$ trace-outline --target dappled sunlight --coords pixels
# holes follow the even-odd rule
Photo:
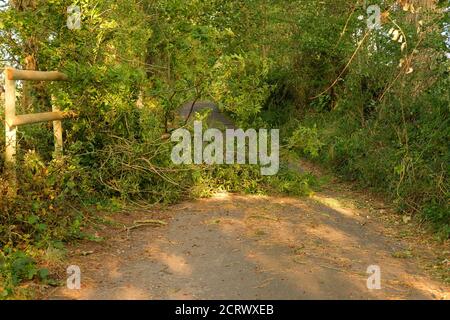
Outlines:
[[[120,267],[120,261],[116,258],[114,256],[114,259],[107,259],[103,262],[108,271],[109,269],[109,274],[110,278],[114,279],[118,279],[123,276],[122,271],[121,273],[119,269]]]
[[[291,257],[285,255],[275,258],[271,255],[266,254],[260,251],[247,255],[247,259],[256,265],[258,265],[260,270],[267,274],[268,281],[261,283],[261,289],[270,285],[269,281],[272,282],[281,281],[281,285],[284,286],[294,287],[296,291],[303,293],[304,290],[306,292],[311,296],[319,297],[321,292],[319,284],[320,277],[311,279],[312,278],[305,278],[303,274],[309,272],[307,265],[293,264]],[[293,296],[292,299],[301,298]]]
[[[341,230],[335,228],[328,225],[317,224],[312,226],[304,228],[304,231],[308,233],[308,234],[327,241],[332,244],[339,245],[355,245],[356,243],[353,238],[353,237],[349,235]]]
[[[252,209],[246,209],[246,224],[252,230],[263,230],[266,235],[258,243],[265,245],[283,244],[292,247],[299,245],[304,252],[315,250],[317,254],[305,254],[310,258],[317,258],[332,264],[320,266],[319,261],[315,261],[319,267],[347,273],[348,277],[354,277],[360,281],[359,288],[365,290],[365,268],[370,264],[371,256],[378,253],[371,240],[358,234],[354,234],[355,230],[350,227],[345,227],[351,231],[341,229],[330,217],[329,214],[321,214],[321,220],[305,222],[297,219],[295,223],[290,220],[281,219],[286,216],[276,210],[271,210],[272,203],[260,211],[256,208],[253,210],[258,211],[261,219],[248,219],[253,213]],[[281,260],[286,268],[287,264],[282,258],[274,261],[254,250],[246,256],[251,260],[257,260],[262,263],[265,270],[277,270],[276,264]],[[329,209],[339,213],[351,219],[348,223],[359,215],[352,209],[347,208],[338,201],[329,201],[333,198],[326,198]],[[421,283],[416,281],[411,286],[415,292],[428,291],[429,284],[415,285]],[[317,213],[317,208],[300,205],[302,209],[308,208],[309,213],[302,212],[301,216],[308,216],[313,213]],[[399,269],[386,266],[386,274],[388,278]],[[399,298],[398,294],[405,290],[396,287],[396,293],[391,298]],[[330,250],[337,251],[335,255],[329,253],[324,256],[321,255]],[[254,231],[247,231],[247,236],[254,236]],[[297,205],[299,200],[292,200],[291,205]],[[354,270],[353,264],[360,265],[359,269]],[[277,221],[272,217],[279,217],[281,221]],[[306,238],[307,249],[303,248]],[[312,239],[323,241],[319,244]],[[266,212],[271,212],[271,216],[266,216]],[[341,256],[343,253],[353,258]],[[384,259],[390,255],[384,253]],[[350,226],[356,225],[352,221]],[[277,205],[279,202],[274,201]],[[315,265],[310,261],[311,265]]]
[[[161,261],[169,267],[170,271],[171,271],[177,274],[185,275],[189,275],[193,272],[192,271],[191,267],[189,266],[184,258],[178,255],[174,254],[170,254],[162,253],[160,256]]]
[[[61,299],[67,300],[65,299],[76,300],[85,300],[90,298],[98,293],[98,286],[92,279],[88,278],[82,278],[81,289],[79,290],[71,290],[65,287],[65,286],[57,290],[57,294],[53,295],[55,296],[50,298],[58,300]]]
[[[350,209],[348,205],[345,205],[339,200],[335,198],[329,197],[323,195],[317,194],[313,194],[310,198],[334,210],[347,217],[354,218],[359,216],[357,209],[351,208]]]
[[[291,224],[284,221],[282,221],[276,224],[272,222],[271,226],[266,226],[264,229],[268,236],[259,241],[264,243],[266,242],[270,244],[277,243],[282,244],[291,245],[295,246],[296,244],[301,242],[304,234],[301,230],[297,229]],[[251,226],[252,229],[257,229],[262,227],[255,226]]]
[[[177,254],[172,253],[168,253],[155,244],[152,244],[145,249],[145,251],[151,259],[155,259],[163,264],[168,267],[169,270],[175,274],[186,276],[192,275],[192,269],[187,262],[185,258]]]
[[[409,286],[414,290],[419,290],[425,292],[430,292],[435,299],[444,300],[450,300],[450,291],[444,292],[443,293],[442,288],[434,283],[428,280],[423,277],[413,276],[407,274],[403,274],[401,278],[402,284],[407,287]],[[393,285],[397,285],[394,282]]]
[[[196,297],[187,293],[183,292],[167,292],[167,298],[171,300],[195,300],[196,298]]]
[[[115,295],[114,299],[129,300],[145,300],[152,299],[152,297],[149,293],[148,291],[142,289],[135,286],[129,285],[127,285],[127,286],[115,288]]]
[[[422,298],[431,296],[443,297],[442,290],[424,277],[416,275],[410,261],[393,258],[391,245],[395,244],[375,231],[362,227],[340,202],[329,202],[330,206],[295,198],[259,197],[230,194],[222,194],[217,197],[174,206],[173,217],[167,228],[154,228],[142,229],[134,235],[134,244],[124,256],[116,257],[112,254],[101,262],[101,269],[87,275],[96,280],[76,297],[77,299],[110,297],[116,299],[232,299],[406,299],[410,297]],[[367,267],[373,264],[381,265],[383,290],[370,290],[366,288]],[[124,246],[121,239],[116,245]]]
[[[220,200],[228,199],[230,196],[230,194],[229,193],[224,191],[225,192],[220,192],[214,193],[211,197],[211,199]]]
[[[242,220],[234,218],[230,218],[226,217],[228,218],[220,219],[218,224],[221,231],[230,236],[236,233],[237,231],[246,229],[245,228],[245,224]]]

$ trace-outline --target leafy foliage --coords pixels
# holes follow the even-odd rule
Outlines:
[[[349,1],[326,2],[310,1],[306,4],[299,4],[303,10],[298,23],[299,31],[295,33],[299,49],[292,59],[288,83],[297,94],[294,99],[299,101],[296,116],[300,124],[289,139],[291,147],[297,144],[298,150],[333,168],[344,177],[380,191],[388,196],[399,210],[418,214],[435,225],[444,239],[449,237],[450,213],[448,206],[449,120],[449,63],[444,30],[448,29],[448,16],[445,12],[445,5],[429,1],[403,1],[379,2],[382,12],[382,29],[369,31],[365,25],[367,16],[362,5]]]
[[[82,238],[95,239],[83,230],[92,207],[112,209],[124,202],[172,203],[188,196],[208,196],[219,190],[255,193],[280,192],[296,195],[309,194],[314,178],[295,174],[284,167],[277,177],[262,178],[253,166],[200,166],[174,167],[170,160],[171,143],[163,137],[174,128],[185,124],[176,117],[179,107],[188,101],[212,100],[241,127],[280,127],[285,144],[289,149],[329,166],[344,177],[385,193],[401,211],[415,212],[436,227],[444,239],[450,235],[450,211],[448,207],[449,67],[448,51],[442,31],[449,27],[443,6],[430,1],[377,1],[383,12],[381,29],[368,32],[364,4],[353,1],[216,0],[200,1],[161,0],[149,1],[34,0],[30,1],[11,1],[0,9],[0,57],[14,67],[41,70],[59,70],[69,75],[70,82],[22,84],[18,86],[18,113],[50,111],[52,103],[78,114],[77,120],[64,122],[65,157],[53,161],[53,139],[51,123],[19,127],[19,193],[16,199],[6,198],[7,181],[0,177],[0,230],[2,293],[6,297],[20,281],[48,277],[40,270],[31,248],[42,250],[60,243]],[[81,30],[66,28],[67,6],[77,4],[82,10]],[[4,129],[4,116],[0,113],[0,130]],[[0,153],[4,147],[4,137],[0,134]]]

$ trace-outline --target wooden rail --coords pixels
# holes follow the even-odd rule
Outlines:
[[[62,126],[61,120],[77,116],[72,112],[61,112],[56,105],[52,102],[52,112],[47,112],[34,114],[16,115],[16,80],[35,81],[68,81],[67,75],[56,71],[49,72],[25,70],[17,70],[8,66],[4,70],[5,80],[5,134],[6,138],[5,159],[7,178],[9,182],[9,196],[14,197],[17,191],[16,163],[17,141],[17,127],[21,125],[30,124],[41,122],[53,121],[53,125],[55,142],[55,156],[61,156],[63,151]]]
[[[13,69],[15,68],[6,67],[5,69],[6,75],[6,79],[11,80],[18,80],[41,81],[67,81],[68,79],[67,75],[56,71],[46,72],[41,71],[21,70]]]
[[[55,112],[47,112],[34,114],[20,115],[16,115],[11,124],[9,125],[12,127],[28,124],[32,124],[36,123],[52,121],[59,121],[64,119],[77,117],[75,113],[71,112],[53,111]]]

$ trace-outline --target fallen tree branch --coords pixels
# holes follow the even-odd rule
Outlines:
[[[127,238],[129,238],[130,231],[141,227],[148,226],[154,227],[163,226],[167,225],[167,222],[160,220],[148,219],[150,220],[142,220],[134,221],[134,223],[132,226],[128,227],[126,227],[127,234]]]

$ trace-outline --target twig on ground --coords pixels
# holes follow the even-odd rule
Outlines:
[[[127,234],[127,238],[129,238],[130,231],[138,228],[146,226],[150,226],[154,227],[163,226],[167,225],[167,222],[160,220],[148,219],[150,220],[142,220],[134,221],[134,223],[132,226],[128,227],[126,227]]]

